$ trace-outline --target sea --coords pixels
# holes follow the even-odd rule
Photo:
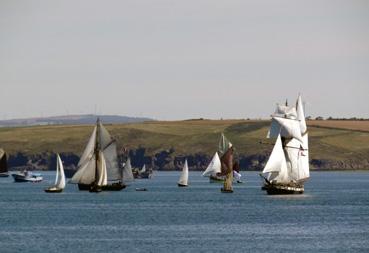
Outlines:
[[[312,172],[310,180],[305,184],[305,193],[301,195],[279,196],[269,196],[260,189],[262,182],[257,172],[242,172],[244,184],[234,184],[234,193],[221,193],[219,183],[211,183],[198,172],[190,172],[189,187],[183,188],[176,187],[180,172],[154,172],[154,178],[137,180],[121,192],[111,192],[91,193],[84,191],[79,191],[76,185],[67,184],[65,191],[59,194],[44,193],[44,188],[54,183],[55,172],[42,172],[45,180],[40,183],[14,183],[12,177],[0,178],[0,253],[21,252],[77,252],[81,253],[110,252],[299,252],[369,252],[369,171],[357,172]],[[135,188],[146,188],[148,191],[136,191]]]

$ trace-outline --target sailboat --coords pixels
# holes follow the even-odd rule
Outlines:
[[[122,172],[123,183],[126,185],[130,182],[131,182],[135,179],[134,178],[132,171],[132,168],[130,160],[130,158],[128,158],[126,163],[124,165]]]
[[[277,105],[277,108],[275,112],[272,116],[272,121],[270,129],[267,136],[269,138],[276,138],[276,141],[268,161],[261,175],[264,179],[264,185],[262,189],[267,191],[268,194],[302,194],[304,191],[304,182],[308,180],[310,176],[309,171],[308,140],[308,135],[303,106],[301,97],[299,94],[295,107],[289,107],[287,104],[283,105]]]
[[[216,151],[211,161],[204,172],[203,172],[202,176],[207,177],[209,177],[210,182],[222,182],[224,181],[224,177],[218,177],[217,174],[219,174],[221,171],[221,165],[219,156],[217,152]]]
[[[181,173],[180,178],[178,182],[178,186],[181,187],[187,187],[188,185],[188,181],[189,171],[188,166],[187,159],[186,159]]]
[[[72,178],[70,182],[78,184],[79,190],[89,190],[93,192],[106,191],[118,191],[123,189],[126,187],[122,182],[122,171],[119,169],[117,160],[116,143],[104,126],[103,126],[98,118],[96,125],[84,151],[77,166],[78,169]]]
[[[57,155],[57,159],[56,173],[55,183],[54,186],[48,187],[50,188],[45,189],[45,192],[50,193],[58,193],[62,192],[65,187],[65,177],[63,165],[60,157],[58,153]]]
[[[234,149],[232,143],[225,137],[223,133],[222,132],[221,138],[219,142],[218,152],[220,157],[221,169],[221,175],[225,175],[225,178],[223,188],[221,188],[221,192],[226,193],[232,193],[233,191],[233,185],[232,187],[233,179],[233,157]]]
[[[142,170],[136,169],[134,172],[134,178],[143,179],[151,179],[153,175],[153,172],[151,168],[147,169],[146,170],[146,165],[144,164],[142,168],[140,169]]]
[[[2,149],[0,149],[0,177],[7,177],[9,176],[8,171],[7,160],[7,156],[4,150]]]

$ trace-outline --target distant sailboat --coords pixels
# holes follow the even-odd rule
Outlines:
[[[130,163],[130,158],[128,158],[127,161],[124,166],[122,172],[123,183],[126,185],[130,182],[134,181],[134,177],[132,172],[131,161]]]
[[[153,172],[151,168],[150,169],[146,169],[146,165],[144,164],[141,170],[136,169],[134,172],[134,178],[143,179],[151,179],[153,175]]]
[[[0,177],[7,177],[9,176],[8,172],[7,157],[6,152],[2,149],[0,149]]]
[[[63,165],[60,157],[58,153],[57,156],[56,162],[57,163],[56,170],[56,177],[54,186],[45,189],[45,192],[52,193],[57,193],[62,192],[65,187],[65,177]]]
[[[188,181],[189,171],[188,166],[187,159],[186,159],[181,173],[180,178],[178,182],[178,186],[181,187],[187,187],[188,185]]]
[[[277,105],[276,111],[272,116],[272,123],[267,137],[277,138],[276,142],[268,161],[263,171],[265,182],[262,189],[267,191],[268,194],[300,194],[304,192],[304,183],[309,177],[308,136],[301,96],[299,95],[296,105],[296,107],[290,107],[281,105]]]
[[[220,181],[223,182],[225,178],[221,177],[222,178],[217,177],[217,174],[221,172],[221,164],[219,156],[217,152],[216,151],[211,161],[206,169],[203,173],[202,176],[207,177],[209,177],[210,182],[216,181]]]
[[[94,192],[105,191],[119,191],[126,187],[122,182],[122,171],[119,169],[117,160],[116,143],[105,128],[98,119],[95,127],[87,145],[82,155],[78,164],[78,169],[72,178],[70,182],[78,184],[79,190],[89,190]]]
[[[233,191],[233,185],[232,187],[233,179],[233,157],[234,149],[232,143],[225,137],[223,133],[222,132],[221,138],[219,143],[218,152],[220,154],[221,170],[221,174],[225,176],[224,185],[222,189],[221,187],[221,191],[225,193],[232,193]]]

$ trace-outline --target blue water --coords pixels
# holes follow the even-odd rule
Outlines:
[[[157,172],[152,180],[138,180],[121,192],[113,192],[91,193],[78,191],[76,185],[67,185],[65,192],[58,194],[48,194],[43,192],[44,188],[53,182],[54,173],[44,173],[45,179],[42,183],[13,183],[11,178],[0,178],[0,252],[132,252],[369,252],[369,172],[322,172],[312,173],[311,179],[305,186],[305,194],[290,196],[269,196],[260,190],[261,182],[256,172],[243,172],[246,183],[234,185],[234,194],[225,194],[220,192],[221,184],[211,184],[197,172],[190,172],[190,188],[178,188],[176,182],[180,172]],[[146,187],[148,192],[136,192],[135,187]]]

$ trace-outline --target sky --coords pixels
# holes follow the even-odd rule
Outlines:
[[[94,113],[150,117],[163,120],[172,120],[196,118],[267,118],[273,113],[276,103],[283,103],[287,98],[292,105],[300,92],[305,103],[306,115],[329,117],[369,117],[369,1],[313,0],[304,1],[290,0],[275,1],[217,0],[140,0],[98,1],[94,0],[36,1],[0,0],[0,102],[0,119]]]

